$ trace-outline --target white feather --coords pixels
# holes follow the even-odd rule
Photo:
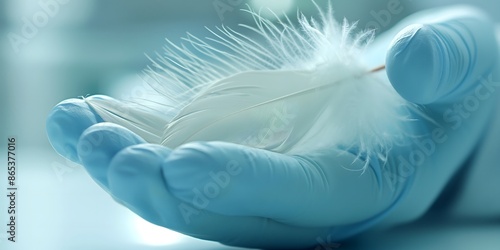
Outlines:
[[[128,108],[123,112],[125,104],[102,98],[92,98],[86,100],[104,120],[121,124],[142,136],[151,143],[158,143],[173,148],[192,141],[226,141],[287,154],[298,154],[324,147],[352,148],[369,162],[372,157],[384,159],[394,142],[408,135],[406,127],[407,111],[413,107],[402,99],[388,83],[379,79],[362,63],[363,51],[373,38],[373,33],[369,31],[353,35],[355,24],[338,23],[334,20],[331,9],[326,13],[320,11],[320,20],[308,19],[299,13],[299,25],[295,27],[287,16],[275,24],[251,10],[246,11],[254,18],[255,26],[241,25],[254,32],[256,36],[248,37],[225,26],[212,32],[213,37],[202,40],[190,34],[184,39],[188,45],[178,45],[168,42],[164,55],[159,55],[147,72],[150,78],[156,80],[150,84],[161,96],[160,104],[175,110],[170,114],[154,111],[157,103],[143,103],[143,109]]]

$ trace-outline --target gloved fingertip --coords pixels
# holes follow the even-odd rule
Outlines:
[[[108,186],[107,173],[109,165],[112,159],[120,150],[133,145],[145,143],[143,139],[125,128],[115,124],[105,122],[103,123],[95,124],[84,131],[81,136],[76,145],[76,150],[80,161],[89,173],[96,181],[105,186]]]
[[[205,142],[192,142],[183,145],[173,150],[169,157],[163,162],[163,174],[169,190],[173,195],[182,200],[187,201],[190,199],[193,194],[193,188],[206,181],[206,170],[216,169],[220,165],[219,160],[220,156],[217,150],[215,150],[211,143]]]
[[[108,171],[111,177],[123,179],[124,178],[134,178],[150,171],[160,169],[156,165],[160,166],[163,162],[170,154],[171,150],[168,148],[160,145],[152,144],[141,144],[128,147],[120,151],[112,160]]]
[[[468,94],[480,78],[492,71],[497,62],[498,47],[492,22],[481,12],[472,12],[467,15],[457,17],[437,23],[423,24],[414,24],[401,31],[393,41],[388,51],[386,61],[388,78],[395,89],[404,99],[418,104],[447,103],[458,101]]]
[[[435,37],[432,30],[429,26],[421,24],[414,24],[401,31],[393,42],[387,54],[386,65],[387,74],[390,81],[398,93],[408,101],[420,104],[425,104],[433,102],[436,98],[435,93],[436,89],[439,84],[440,61],[439,54],[436,50]]]
[[[138,214],[146,220],[159,224],[163,222],[162,212],[168,213],[171,211],[163,211],[162,205],[168,202],[169,199],[166,185],[161,172],[162,163],[172,150],[160,145],[150,144],[140,144],[128,147],[118,152],[110,162],[107,174],[109,192],[115,200]]]
[[[76,144],[83,131],[89,127],[95,124],[103,121],[100,116],[95,113],[82,99],[74,99],[68,99],[56,105],[49,114],[46,121],[46,131],[49,141],[55,150],[61,155],[76,163],[80,163],[76,151]]]

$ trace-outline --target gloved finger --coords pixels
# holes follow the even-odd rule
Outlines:
[[[51,111],[46,121],[46,130],[50,143],[57,152],[64,157],[76,163],[80,163],[77,154],[76,145],[83,131],[96,123],[103,122],[102,118],[98,115],[81,99],[68,99],[56,105]]]
[[[276,249],[300,249],[317,245],[332,237],[327,235],[329,228],[306,228],[290,226],[265,218],[255,217],[226,216],[210,212],[204,209],[212,200],[201,198],[194,204],[182,201],[171,195],[168,189],[167,184],[163,176],[163,162],[170,157],[172,151],[164,146],[150,144],[143,144],[128,147],[116,154],[110,163],[108,174],[108,178],[110,190],[115,199],[143,218],[155,224],[198,238],[220,242],[227,245],[257,248]],[[191,177],[186,177],[182,181],[190,181]],[[232,203],[238,203],[241,199],[235,199]]]
[[[106,122],[101,123],[95,124],[85,130],[80,137],[76,145],[77,154],[82,164],[94,180],[106,190],[108,187],[107,173],[108,171],[109,163],[116,153],[129,146],[146,142],[142,138],[125,128],[115,124]]]
[[[52,109],[47,118],[46,125],[47,134],[50,142],[56,151],[63,156],[76,163],[81,163],[76,152],[76,144],[83,131],[94,124],[106,121],[111,122],[115,122],[108,117],[109,112],[104,112],[98,109],[99,105],[92,105],[96,103],[111,103],[115,106],[124,107],[131,112],[137,112],[130,106],[128,106],[124,103],[108,96],[102,95],[96,95],[81,99],[69,99],[61,102]],[[137,106],[136,110],[141,110]]]
[[[380,166],[368,167],[365,172],[352,170],[362,169],[365,163],[347,152],[330,150],[301,157],[290,156],[229,143],[219,142],[199,142],[186,144],[174,150],[163,164],[165,177],[169,190],[173,195],[190,204],[194,205],[203,201],[208,201],[205,209],[221,214],[233,216],[255,216],[266,217],[286,224],[311,227],[316,227],[354,223],[368,219],[387,209],[395,196],[390,188],[384,187],[387,183],[381,182]]]
[[[386,61],[389,80],[399,94],[406,99],[417,104],[446,103],[451,103],[461,100],[469,94],[474,92],[478,87],[479,80],[488,78],[496,64],[498,59],[498,47],[495,35],[493,23],[487,18],[485,14],[472,9],[459,15],[453,15],[449,18],[435,22],[411,25],[399,33],[394,40],[388,52]]]

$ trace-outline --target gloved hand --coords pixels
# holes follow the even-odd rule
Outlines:
[[[408,144],[394,146],[386,163],[373,161],[364,173],[345,169],[361,169],[364,165],[363,159],[357,159],[355,153],[334,148],[305,155],[290,156],[223,142],[194,142],[172,149],[147,143],[141,138],[122,126],[105,122],[82,100],[70,99],[57,105],[47,118],[47,131],[50,141],[57,152],[71,160],[83,165],[91,176],[117,201],[150,222],[191,236],[235,246],[266,248],[296,249],[320,245],[319,249],[330,249],[329,245],[358,233],[377,224],[392,225],[414,219],[426,211],[452,176],[473,152],[480,141],[483,130],[487,125],[499,83],[493,74],[497,67],[498,51],[492,25],[482,14],[467,8],[440,10],[408,18],[404,24],[418,23],[407,28],[389,45],[390,34],[380,38],[372,48],[375,59],[383,62],[383,56],[377,51],[387,51],[387,74],[391,83],[404,98],[421,105],[421,110],[429,119],[421,119],[421,114],[413,114],[420,120],[412,123],[413,129],[426,136],[408,139]],[[89,98],[110,98],[103,95]]]

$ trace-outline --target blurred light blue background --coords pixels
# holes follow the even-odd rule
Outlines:
[[[0,139],[2,143],[8,136],[15,135],[18,139],[21,189],[20,214],[21,232],[18,245],[7,244],[0,230],[0,249],[157,249],[154,245],[172,246],[164,249],[219,249],[219,245],[197,241],[165,231],[168,236],[159,243],[153,234],[159,229],[148,231],[150,226],[116,204],[87,177],[82,169],[67,162],[53,152],[45,136],[45,117],[54,105],[67,98],[100,93],[120,97],[136,84],[140,84],[139,74],[150,63],[145,55],[161,50],[166,37],[175,42],[187,32],[203,37],[208,34],[204,27],[214,27],[222,24],[237,28],[236,23],[251,22],[248,15],[238,11],[248,3],[254,8],[269,7],[279,12],[287,11],[294,17],[297,6],[307,15],[316,12],[310,1],[288,0],[271,1],[201,0],[111,0],[101,1],[51,0],[33,1],[6,0],[0,2]],[[378,20],[375,14],[387,9],[387,4],[393,0],[337,0],[331,2],[338,18],[346,17],[352,21],[360,19],[360,27],[378,25],[381,31],[388,28],[407,15],[425,8],[460,3],[467,3],[478,6],[500,21],[500,3],[496,0],[459,1],[455,0],[399,0],[402,11],[388,20]],[[431,237],[435,232],[427,229],[409,229],[409,234],[400,233],[399,238],[382,249],[401,249],[398,243],[402,239],[411,240],[413,233]],[[474,225],[476,233],[484,238],[483,242],[488,247],[488,234],[500,235],[498,227],[489,225],[482,227]],[[0,220],[3,226],[5,201],[1,197],[0,202]],[[0,173],[0,187],[4,187],[5,173],[2,169]],[[2,158],[5,154],[5,145],[0,145]],[[317,0],[323,7],[328,1]],[[499,249],[479,247],[475,249]],[[446,230],[460,227],[451,226]]]

